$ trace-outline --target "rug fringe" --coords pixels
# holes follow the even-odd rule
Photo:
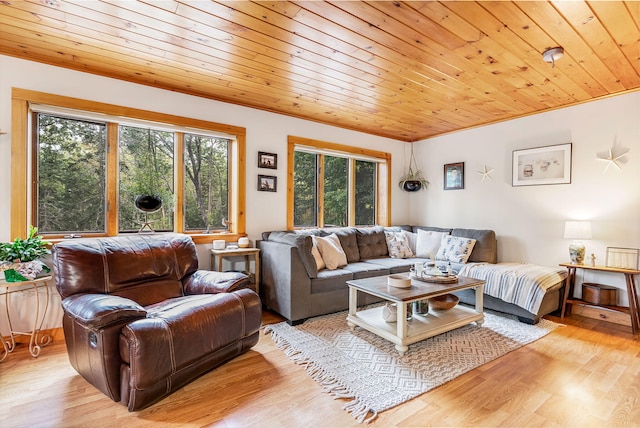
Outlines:
[[[323,387],[323,390],[335,398],[352,399],[342,407],[349,413],[360,423],[368,423],[374,420],[377,416],[377,412],[358,398],[328,372],[323,368],[294,348],[283,338],[267,325],[264,330],[264,334],[270,334],[272,339],[276,346],[284,352],[287,357],[297,364],[303,366],[312,379]],[[367,417],[370,413],[372,415]]]
[[[377,417],[377,412],[375,411],[356,399],[354,399],[343,407],[347,412],[351,413],[354,418],[360,423],[369,423]],[[373,415],[367,418],[365,417],[370,413]]]

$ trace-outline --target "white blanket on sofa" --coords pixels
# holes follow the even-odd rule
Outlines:
[[[484,293],[521,307],[536,315],[547,290],[565,279],[568,273],[565,268],[553,268],[531,264],[515,263],[499,263],[495,264],[481,263],[471,263],[463,266],[459,272],[459,275],[485,280]]]

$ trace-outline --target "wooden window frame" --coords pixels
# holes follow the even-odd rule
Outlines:
[[[355,169],[352,165],[357,157],[376,159],[377,168],[376,177],[376,225],[389,226],[391,222],[391,157],[390,153],[317,140],[294,136],[288,136],[287,165],[288,170],[287,183],[287,229],[292,230],[297,228],[294,224],[294,156],[296,147],[306,147],[327,153],[344,154],[351,158],[349,163],[348,174],[355,175]],[[318,227],[324,227],[322,203],[319,192],[318,199]],[[355,218],[355,210],[349,208],[348,226],[354,226]],[[355,203],[355,189],[350,188],[348,205],[352,207]],[[323,186],[323,165],[319,166],[320,171],[317,178],[319,186]],[[351,188],[355,185],[353,179],[349,181]]]
[[[28,206],[34,202],[29,200],[29,194],[33,194],[34,181],[29,179],[30,164],[29,153],[29,130],[30,104],[34,103],[134,119],[227,134],[236,136],[231,142],[230,152],[229,213],[231,228],[227,233],[193,233],[184,231],[183,209],[176,209],[174,224],[174,231],[190,235],[196,244],[209,243],[214,239],[223,239],[227,241],[235,241],[242,236],[246,236],[246,128],[201,120],[104,103],[16,88],[12,88],[11,115],[12,138],[11,155],[11,237],[25,238],[32,219]],[[118,236],[117,179],[117,150],[109,149],[107,156],[107,218],[106,233],[94,234],[83,234],[82,237],[97,236]],[[176,131],[175,156],[175,183],[176,207],[182,207],[184,203],[183,187],[184,173],[184,135]],[[117,123],[108,122],[108,145],[117,147]],[[46,239],[53,242],[62,240],[58,235]]]

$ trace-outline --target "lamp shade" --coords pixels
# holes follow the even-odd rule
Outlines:
[[[565,221],[564,239],[592,239],[591,222],[587,221]]]

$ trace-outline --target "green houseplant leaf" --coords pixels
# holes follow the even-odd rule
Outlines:
[[[15,262],[27,262],[36,260],[50,253],[47,247],[49,242],[43,241],[42,236],[37,235],[38,229],[31,225],[26,239],[17,238],[12,242],[0,244],[0,261]]]

